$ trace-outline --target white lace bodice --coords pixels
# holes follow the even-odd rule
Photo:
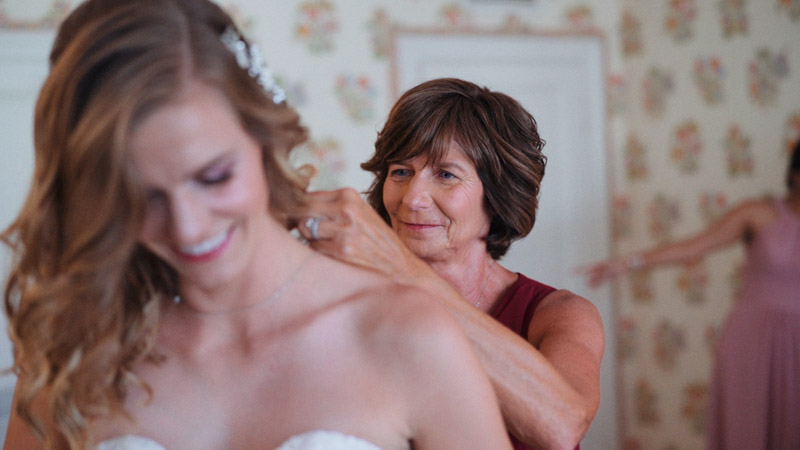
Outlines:
[[[381,450],[379,447],[363,439],[353,436],[334,431],[320,430],[315,430],[295,435],[274,450]],[[164,446],[153,440],[145,437],[133,435],[124,436],[104,441],[97,446],[97,450],[167,450]]]

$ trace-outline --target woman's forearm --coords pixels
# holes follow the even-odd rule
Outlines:
[[[472,343],[478,357],[493,383],[509,431],[519,439],[530,446],[542,448],[574,448],[584,436],[598,407],[575,390],[545,357],[528,342],[487,315],[468,304],[449,283],[435,275],[416,280],[423,283],[429,291],[437,293],[459,323]]]

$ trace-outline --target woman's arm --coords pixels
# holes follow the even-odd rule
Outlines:
[[[577,269],[587,276],[590,286],[596,286],[629,270],[636,270],[659,265],[682,263],[697,259],[712,251],[727,246],[744,238],[749,234],[758,232],[763,226],[775,220],[777,214],[770,202],[765,200],[751,200],[737,206],[708,228],[688,238],[668,243],[640,252],[635,255],[616,258]]]
[[[471,306],[445,281],[430,270],[433,276],[425,275],[416,278],[417,284],[429,292],[435,292],[455,318],[471,342],[484,368],[492,381],[507,427],[512,434],[526,444],[535,448],[572,449],[583,439],[598,409],[600,398],[599,377],[600,365],[604,349],[604,333],[601,318],[595,307],[585,299],[563,290],[550,293],[540,304],[529,328],[530,343],[486,314]]]
[[[336,191],[312,193],[308,215],[324,218],[319,227],[320,240],[310,242],[312,247],[341,260],[386,274],[402,283],[421,287],[428,292],[434,293],[453,315],[471,342],[497,393],[507,426],[514,435],[533,446],[548,448],[573,448],[584,435],[596,411],[599,398],[599,366],[604,344],[602,325],[596,309],[586,300],[560,292],[549,295],[539,307],[543,307],[550,303],[564,307],[545,308],[541,311],[553,310],[553,314],[545,313],[541,321],[532,322],[532,336],[539,340],[546,353],[539,352],[536,348],[492,318],[468,304],[456,290],[409,250],[376,212],[351,188]],[[546,318],[559,316],[576,324],[575,330],[555,326]],[[307,238],[311,237],[308,230],[301,227],[300,232]]]
[[[557,380],[558,386],[553,391],[567,391],[559,396],[545,397],[547,391],[536,397],[545,398],[551,405],[529,402],[530,407],[538,407],[541,411],[526,414],[544,415],[545,419],[536,425],[541,427],[536,436],[547,436],[545,443],[558,443],[570,449],[583,438],[596,414],[600,403],[600,370],[605,344],[605,335],[600,314],[591,302],[566,290],[560,290],[550,294],[541,301],[529,326],[528,340],[552,366],[556,375],[542,375]],[[560,417],[554,416],[557,411]],[[530,436],[531,441],[536,437]]]

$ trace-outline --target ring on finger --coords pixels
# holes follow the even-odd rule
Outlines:
[[[320,240],[319,230],[319,226],[321,219],[317,217],[311,217],[306,220],[305,225],[309,231],[313,240]]]

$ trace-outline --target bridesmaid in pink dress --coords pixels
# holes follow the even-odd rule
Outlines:
[[[718,341],[710,395],[707,444],[709,449],[800,449],[800,141],[793,148],[787,175],[787,195],[782,198],[755,199],[743,202],[706,230],[687,239],[670,243],[629,256],[598,263],[582,269],[592,286],[630,270],[689,261],[698,258],[711,251],[739,242],[746,244],[746,257],[740,294],[723,327]]]

